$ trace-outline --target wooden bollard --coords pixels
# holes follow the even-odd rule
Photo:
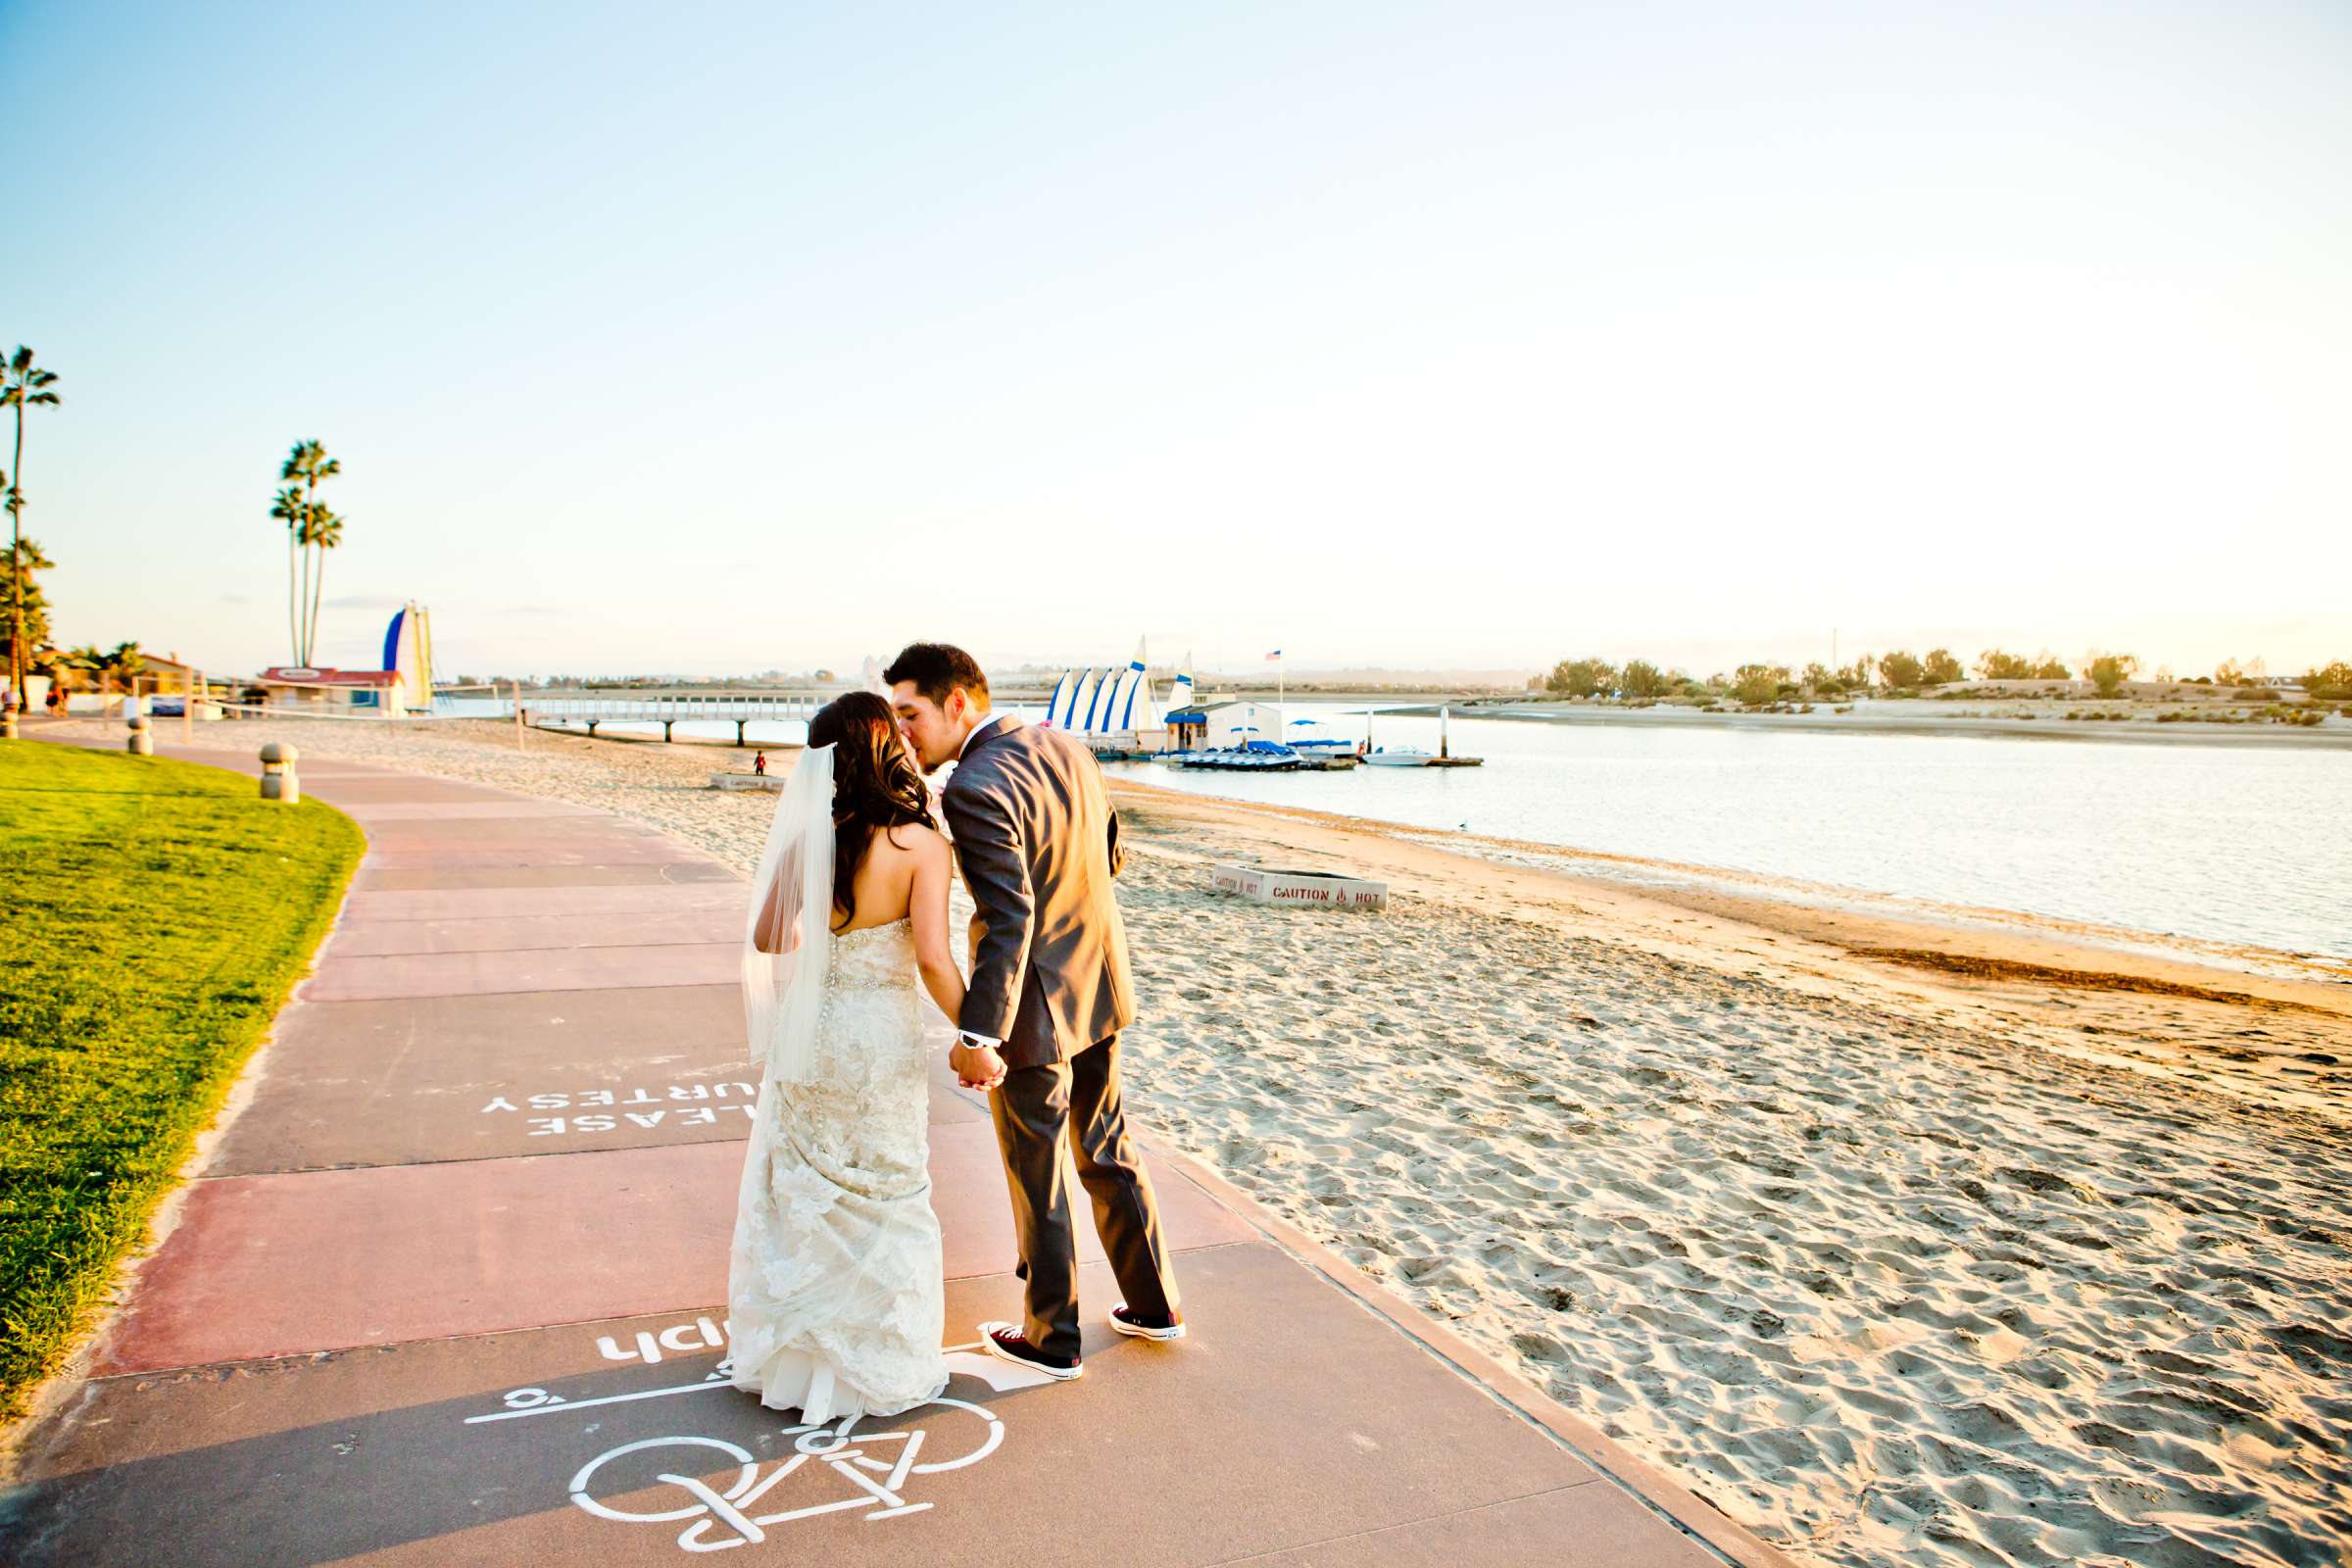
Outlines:
[[[127,726],[130,732],[125,747],[130,754],[152,757],[154,749],[150,718],[143,713],[137,713],[128,719]]]
[[[289,744],[270,742],[262,747],[260,753],[263,768],[260,784],[262,799],[296,805],[300,799],[299,779],[294,765],[298,757],[297,749]]]

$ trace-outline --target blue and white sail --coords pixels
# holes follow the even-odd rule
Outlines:
[[[1047,703],[1045,722],[1048,726],[1058,727],[1062,724],[1061,714],[1067,698],[1075,684],[1075,671],[1065,670],[1057,680]]]
[[[1098,702],[1087,725],[1087,733],[1093,737],[1102,737],[1116,730],[1115,715],[1125,688],[1131,677],[1130,671],[1123,665],[1112,666],[1098,692]]]
[[[1146,639],[1140,638],[1117,703],[1113,721],[1104,727],[1117,733],[1128,734],[1160,727],[1158,713],[1152,700],[1148,669]]]
[[[1149,674],[1147,643],[1140,638],[1133,657],[1122,663],[1111,663],[1101,669],[1065,670],[1055,682],[1046,705],[1044,723],[1092,740],[1134,736],[1162,728],[1161,711],[1153,696]]]
[[[1194,706],[1196,695],[1192,654],[1188,651],[1185,661],[1173,682],[1168,708],[1168,711],[1176,711]]]
[[[1106,668],[1080,708],[1080,721],[1073,727],[1090,736],[1101,732],[1101,722],[1123,672],[1114,667]]]
[[[1083,674],[1071,693],[1069,707],[1064,716],[1062,728],[1083,733],[1085,717],[1091,710],[1098,687],[1098,674],[1090,667]]]
[[[1106,666],[1090,699],[1077,713],[1074,729],[1091,738],[1099,732],[1101,717],[1112,695],[1112,689],[1123,674],[1122,670],[1114,666]]]
[[[384,700],[393,714],[429,713],[432,710],[432,661],[428,612],[414,601],[407,603],[388,624],[383,647],[382,668],[397,674],[399,683]]]

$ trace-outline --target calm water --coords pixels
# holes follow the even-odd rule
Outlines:
[[[1308,807],[1389,821],[1748,872],[1953,905],[1981,906],[2352,961],[2352,753],[2263,748],[1810,733],[1454,719],[1454,750],[1487,758],[1479,770],[1354,769],[1351,773],[1250,776],[1135,764],[1121,769],[1190,793]],[[1436,748],[1438,722],[1383,716],[1375,722],[1380,743]],[[1334,734],[1360,737],[1362,718],[1293,704],[1291,718],[1329,711]]]
[[[1346,773],[1263,775],[1195,772],[1151,764],[1113,764],[1113,772],[1190,793],[1316,808],[1428,829],[1455,829],[1606,854],[1705,866],[1947,905],[1987,907],[2209,943],[2322,956],[2352,968],[2352,753],[2242,747],[1553,724],[1456,717],[1454,749],[1488,759],[1475,770],[1359,769]],[[1375,722],[1382,744],[1437,747],[1437,720],[1383,716]],[[1320,718],[1345,739],[1361,737],[1361,714],[1293,703],[1288,716]],[[754,742],[799,743],[802,724],[752,725]],[[680,724],[699,738],[734,738],[727,724]]]

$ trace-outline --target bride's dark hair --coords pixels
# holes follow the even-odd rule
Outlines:
[[[835,835],[833,903],[844,927],[854,921],[855,909],[854,882],[876,833],[917,823],[935,828],[924,780],[898,732],[896,715],[884,698],[869,692],[851,692],[820,709],[808,725],[808,746],[812,750],[829,744],[835,747],[832,812]]]

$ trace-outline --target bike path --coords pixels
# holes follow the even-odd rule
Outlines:
[[[1039,1564],[1777,1563],[1783,1558],[1181,1155],[1151,1158],[1196,1337],[1173,1348],[1120,1340],[1100,1324],[1115,1288],[1086,1236],[1087,1377],[1053,1386],[976,1352],[972,1324],[1019,1314],[1009,1212],[985,1108],[940,1074],[932,1099],[933,1183],[947,1243],[952,1387],[942,1403],[846,1432],[803,1429],[725,1384],[724,1263],[752,1093],[730,965],[744,887],[726,867],[618,817],[479,787],[333,762],[304,768],[305,787],[362,821],[370,848],[335,931],[248,1075],[233,1116],[67,1396],[25,1438],[0,1519],[0,1560],[35,1564],[506,1564],[666,1561],[717,1548],[846,1563]]]

